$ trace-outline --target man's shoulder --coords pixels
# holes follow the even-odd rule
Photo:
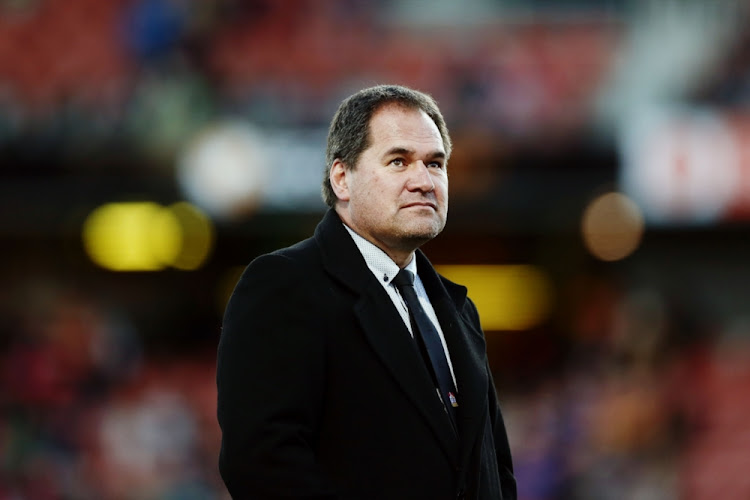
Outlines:
[[[319,252],[317,244],[314,237],[309,237],[294,244],[271,252],[266,255],[281,257],[295,261],[303,261],[315,258],[318,256]]]
[[[309,240],[304,240],[289,247],[283,248],[257,256],[247,265],[238,280],[233,291],[229,306],[235,303],[246,305],[246,300],[254,300],[263,303],[280,298],[289,299],[296,298],[298,303],[302,297],[314,296],[314,287],[321,282],[321,265],[316,257],[315,243]]]
[[[244,274],[254,278],[263,277],[288,281],[304,282],[312,286],[318,286],[322,281],[333,280],[344,284],[349,287],[361,287],[369,271],[356,246],[335,212],[329,211],[316,228],[313,235],[288,247],[281,248],[257,257],[250,262]]]
[[[338,237],[332,229],[340,222],[334,212],[329,211],[319,223],[313,235],[289,246],[258,256],[255,260],[273,260],[288,261],[289,265],[320,266],[322,258],[321,253],[321,245],[324,240],[328,241],[335,245]]]
[[[253,259],[248,266],[248,271],[272,268],[277,272],[288,274],[303,274],[312,271],[321,266],[320,262],[319,251],[313,238],[308,238],[290,246],[278,249],[258,256]]]

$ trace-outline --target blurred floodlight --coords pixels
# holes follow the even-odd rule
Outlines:
[[[194,270],[199,268],[205,261],[211,252],[214,241],[214,230],[210,219],[198,208],[186,202],[179,202],[169,206],[171,212],[179,222],[182,236],[182,244],[179,252],[171,262],[172,267],[183,270]]]
[[[94,210],[85,221],[83,229],[83,237],[84,247],[90,258],[99,266],[114,271],[150,271],[162,269],[178,255],[181,243],[181,233],[179,221],[169,210],[155,203],[149,202],[127,202],[106,204]]]
[[[550,311],[553,293],[551,282],[544,271],[532,265],[447,265],[438,267],[438,271],[448,279],[464,284],[468,289],[468,294],[474,302],[479,312],[483,328],[487,330],[524,330],[534,327],[546,319]]]
[[[188,199],[215,217],[226,218],[247,213],[253,210],[261,200],[264,186],[266,165],[268,160],[263,138],[252,126],[239,122],[228,122],[211,126],[198,134],[183,151],[177,166],[178,181]]]
[[[591,254],[600,260],[609,261],[614,261],[622,259],[634,252],[639,245],[643,234],[644,224],[640,209],[633,201],[621,193],[610,192],[598,197],[590,203],[584,212],[581,225],[584,244]]]
[[[211,222],[200,210],[185,202],[177,203],[169,207],[164,207],[152,202],[125,202],[106,204],[94,210],[84,222],[83,233],[84,248],[92,261],[103,268],[115,271],[156,271],[170,266],[184,270],[193,270],[199,268],[207,258],[212,248],[214,234]]]

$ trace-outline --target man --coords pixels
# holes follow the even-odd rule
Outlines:
[[[447,164],[452,145],[442,116],[431,96],[400,86],[378,86],[358,92],[343,102],[332,121],[329,133],[323,195],[330,208],[312,238],[253,260],[239,281],[226,309],[217,365],[218,417],[223,434],[219,468],[232,497],[244,499],[516,499],[516,492],[507,437],[486,358],[485,343],[474,304],[466,297],[466,289],[439,276],[418,247],[438,235],[446,223],[448,196]],[[416,275],[414,287],[407,282]]]

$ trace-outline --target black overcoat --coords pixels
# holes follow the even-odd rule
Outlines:
[[[456,376],[459,404],[456,434],[408,331],[387,293],[370,270],[335,211],[329,210],[310,239],[255,259],[241,276],[225,311],[217,361],[218,419],[223,433],[219,466],[222,477],[234,499],[320,498],[331,499],[436,500],[462,498],[489,500],[517,498],[507,436],[487,361],[485,343],[476,309],[466,295],[466,289],[439,276],[421,251],[416,252],[418,271],[444,332]]]

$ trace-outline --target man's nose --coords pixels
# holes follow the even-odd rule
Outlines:
[[[429,168],[423,161],[419,160],[413,165],[410,173],[410,177],[408,186],[410,190],[419,190],[425,192],[430,192],[434,190],[435,186]]]

